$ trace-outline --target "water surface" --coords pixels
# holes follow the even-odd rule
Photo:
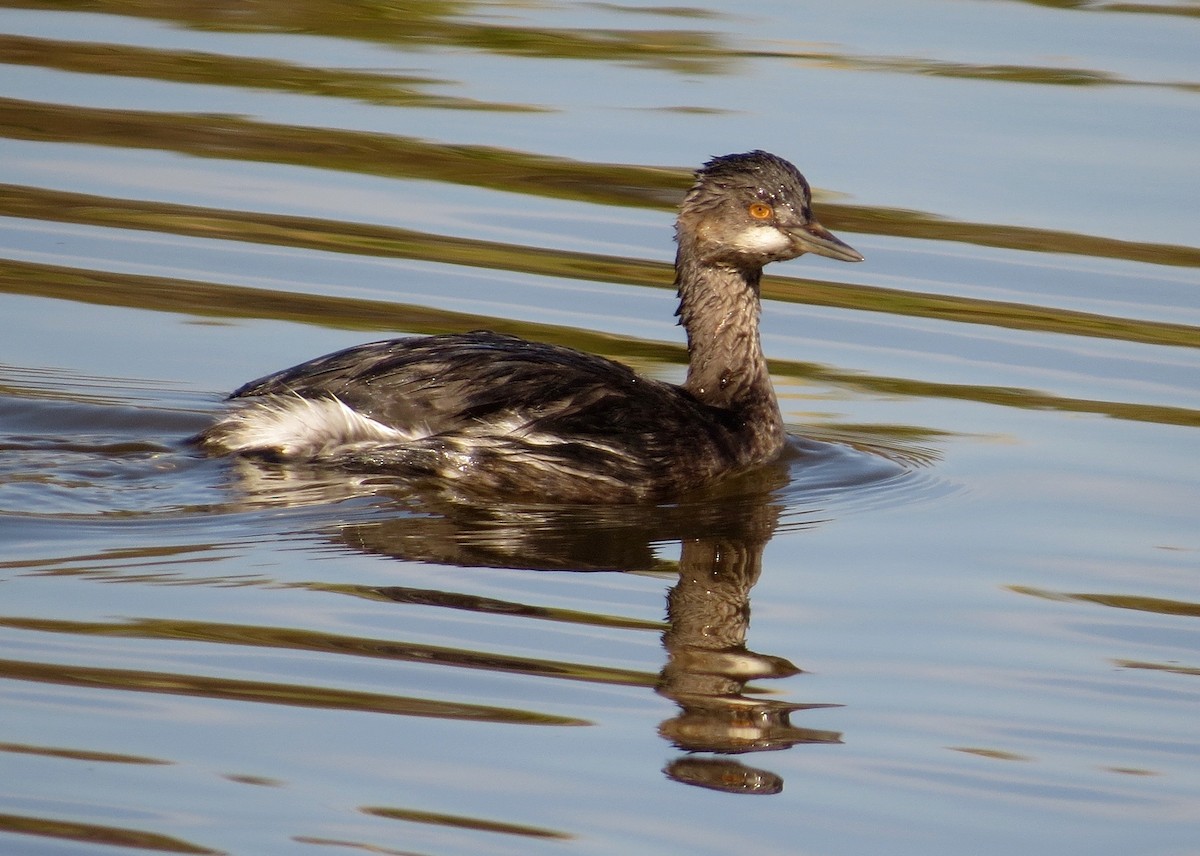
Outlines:
[[[0,851],[18,853],[476,853],[1179,854],[1195,852],[1200,815],[1200,629],[1200,282],[1197,4],[950,2],[648,6],[594,3],[40,2],[0,2]],[[784,461],[717,489],[653,508],[569,508],[413,495],[388,479],[203,459],[186,442],[243,381],[337,348],[394,335],[490,328],[605,354],[661,379],[681,380],[686,361],[671,288],[671,215],[695,167],[711,155],[762,147],[794,160],[815,186],[820,219],[868,258],[854,267],[809,257],[774,267],[764,284],[763,338],[794,443]]]

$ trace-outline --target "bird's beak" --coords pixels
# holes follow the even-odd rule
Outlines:
[[[817,254],[842,261],[853,262],[863,261],[864,257],[848,245],[836,237],[818,222],[814,220],[790,230],[790,235],[802,251]]]

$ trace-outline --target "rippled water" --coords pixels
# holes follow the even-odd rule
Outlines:
[[[0,853],[395,853],[1189,854],[1200,840],[1200,454],[1200,321],[1198,4],[1017,2],[769,3],[664,7],[593,3],[63,2],[0,2]],[[779,464],[670,506],[586,509],[415,496],[386,479],[203,459],[186,442],[241,382],[333,349],[390,335],[491,328],[606,354],[669,381],[683,378],[685,352],[671,313],[671,215],[693,168],[710,155],[759,147],[795,160],[815,186],[820,219],[868,257],[853,267],[809,257],[775,268],[764,284],[764,340],[794,444]]]

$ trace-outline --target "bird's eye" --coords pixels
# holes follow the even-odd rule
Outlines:
[[[760,202],[754,202],[749,205],[747,210],[752,218],[760,220],[765,220],[770,218],[773,214],[773,210],[770,205]]]

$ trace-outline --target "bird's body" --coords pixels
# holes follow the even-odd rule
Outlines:
[[[213,451],[372,470],[452,483],[474,493],[574,502],[622,502],[671,496],[769,461],[779,455],[786,438],[758,335],[759,283],[763,264],[811,251],[854,262],[862,257],[823,229],[811,216],[807,182],[788,162],[760,151],[713,159],[700,172],[680,211],[676,268],[680,322],[688,333],[689,373],[682,387],[647,378],[612,360],[566,348],[483,331],[391,340],[350,348],[253,381],[231,395],[235,407],[198,438],[202,446]]]

